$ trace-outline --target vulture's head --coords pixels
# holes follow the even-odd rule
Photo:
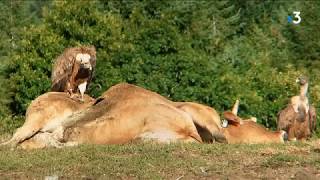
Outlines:
[[[76,56],[76,61],[80,64],[80,68],[92,70],[92,69],[91,60],[90,62],[91,56],[89,54],[83,53],[78,53]]]
[[[83,47],[72,48],[73,54],[74,52],[73,56],[78,64],[80,64],[80,68],[83,69],[90,70],[90,71],[94,69],[96,64],[96,50],[94,46],[81,46]]]
[[[296,81],[299,85],[304,85],[308,83],[308,78],[304,76],[301,76],[297,78]]]

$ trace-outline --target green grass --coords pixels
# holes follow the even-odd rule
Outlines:
[[[158,144],[144,143],[120,145],[84,145],[76,147],[57,149],[52,148],[48,149],[34,150],[27,151],[19,149],[13,151],[5,147],[0,147],[0,177],[10,179],[15,178],[26,179],[42,179],[46,176],[51,175],[56,175],[62,178],[73,178],[77,179],[81,178],[104,179],[114,178],[155,179],[175,179],[179,177],[183,179],[216,178],[265,178],[275,178],[279,175],[285,179],[294,176],[297,170],[303,168],[315,177],[320,176],[320,160],[319,141],[311,143],[291,143],[283,145],[238,145],[216,144]]]

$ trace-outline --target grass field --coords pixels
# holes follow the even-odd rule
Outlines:
[[[314,140],[310,142],[300,143],[290,143],[279,145],[274,144],[264,145],[239,145],[217,144],[158,144],[144,143],[120,145],[86,145],[61,149],[46,149],[25,151],[20,149],[12,150],[6,147],[0,147],[0,179],[44,179],[45,176],[50,176],[59,177],[59,179],[173,179],[273,179],[277,178],[282,179],[320,179],[320,140]]]

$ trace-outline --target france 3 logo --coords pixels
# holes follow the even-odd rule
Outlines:
[[[300,23],[302,19],[301,19],[300,15],[300,11],[293,11],[293,16],[294,14],[293,18],[290,14],[287,18],[289,24],[292,24],[290,23],[296,24],[296,25]]]

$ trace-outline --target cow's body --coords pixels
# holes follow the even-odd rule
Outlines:
[[[51,126],[47,131],[42,131],[30,139],[21,144],[23,147],[32,148],[51,146],[56,146],[72,144],[121,144],[136,140],[151,140],[159,142],[174,142],[178,141],[185,142],[200,142],[202,141],[193,122],[191,117],[183,111],[175,107],[173,103],[160,95],[136,86],[128,84],[119,84],[112,87],[107,91],[91,106],[86,109],[81,110],[79,113],[75,113],[60,123],[55,123],[55,127]],[[42,106],[43,109],[47,109],[47,106]]]
[[[225,113],[225,118],[229,123],[227,127],[221,127],[220,118],[216,117],[214,109],[208,110],[210,107],[203,105],[199,105],[195,106],[194,104],[186,103],[185,102],[183,110],[185,111],[193,117],[197,116],[202,118],[197,118],[196,123],[201,124],[209,130],[213,134],[212,137],[214,139],[218,139],[222,140],[223,136],[227,143],[247,143],[251,144],[258,143],[283,143],[285,138],[285,131],[278,131],[276,132],[270,131],[250,119],[246,120],[242,120],[242,119],[231,112]],[[199,133],[202,138],[201,132]]]
[[[198,132],[204,142],[212,142],[216,141],[220,142],[224,142],[226,141],[224,136],[221,132],[222,127],[221,126],[221,122],[220,117],[216,110],[208,106],[197,103],[191,102],[175,102],[174,104],[177,108],[182,110],[190,115],[193,121],[197,128]]]
[[[188,102],[173,102],[163,97],[158,94],[130,84],[119,84],[112,87],[93,103],[83,105],[77,101],[72,101],[65,93],[49,94],[60,97],[54,99],[47,95],[42,95],[33,102],[28,109],[26,124],[16,132],[21,132],[21,129],[31,133],[35,136],[28,135],[16,142],[22,142],[21,146],[27,148],[36,148],[52,146],[59,147],[67,145],[86,144],[122,144],[137,140],[163,142],[211,142],[215,140],[222,141],[226,141],[230,143],[250,143],[283,142],[279,135],[271,135],[272,133],[256,124],[249,123],[245,123],[239,127],[233,127],[230,125],[226,128],[222,128],[220,119],[218,114],[213,108],[200,104]],[[50,116],[40,112],[51,112]],[[69,101],[72,103],[67,103],[63,101]],[[69,108],[70,112],[65,113]],[[29,118],[31,117],[38,116],[37,118]],[[35,105],[38,100],[39,105]],[[203,133],[207,133],[204,137]]]
[[[133,85],[125,84],[120,84],[111,88],[101,96],[99,102],[92,106],[82,115],[70,121],[76,122],[69,126],[67,125],[62,137],[63,141],[74,141],[82,143],[105,144],[116,144],[125,143],[137,139],[151,139],[162,142],[181,141],[201,141],[191,118],[189,115],[173,106],[172,102],[155,93]]]

